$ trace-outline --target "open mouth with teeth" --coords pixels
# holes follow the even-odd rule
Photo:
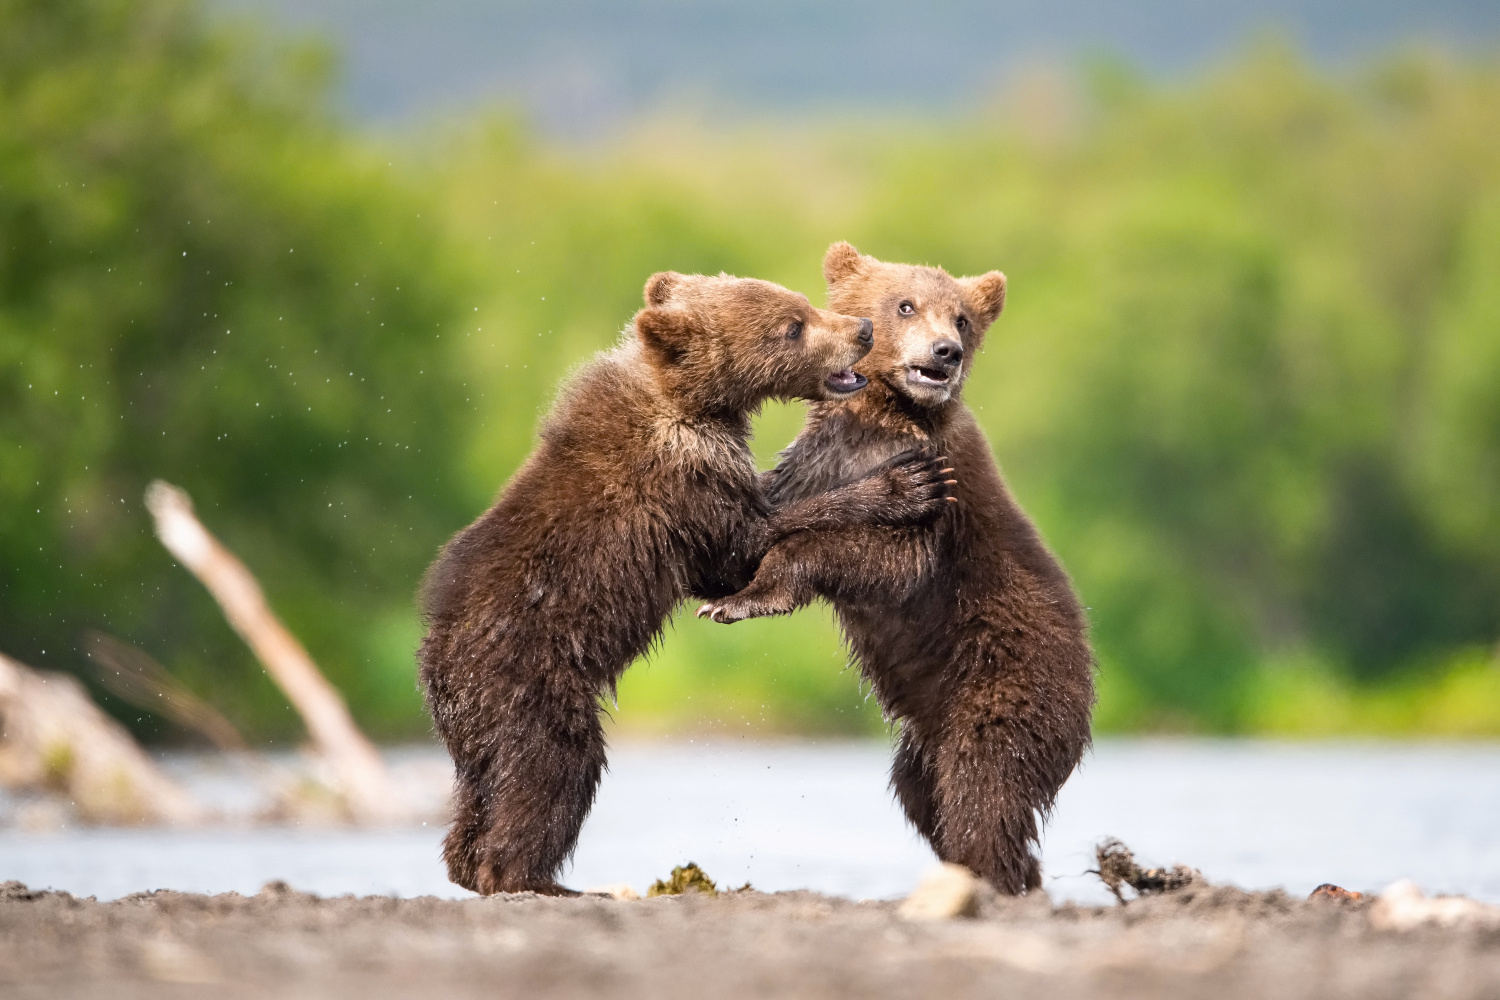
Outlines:
[[[916,385],[942,388],[947,386],[950,381],[950,376],[941,370],[920,366],[913,365],[907,367],[906,378],[909,383]]]
[[[845,369],[830,374],[825,381],[829,389],[837,393],[849,394],[863,388],[867,383],[867,378],[863,375],[855,372],[851,369]]]

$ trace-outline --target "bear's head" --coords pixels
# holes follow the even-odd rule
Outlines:
[[[871,348],[874,332],[870,321],[812,307],[805,296],[769,282],[726,275],[710,276],[664,272],[651,276],[645,287],[646,307],[634,316],[634,332],[665,389],[686,408],[704,411],[749,412],[767,398],[821,400],[848,398],[866,384],[866,378],[851,369]]]
[[[830,308],[872,318],[876,333],[876,345],[857,370],[923,407],[936,408],[948,402],[961,387],[986,332],[1004,308],[1006,277],[997,270],[976,277],[954,278],[940,268],[886,263],[862,254],[847,242],[837,242],[828,249],[823,264]]]

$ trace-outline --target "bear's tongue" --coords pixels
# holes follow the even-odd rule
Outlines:
[[[827,386],[837,392],[850,393],[862,388],[868,383],[866,377],[849,369],[844,369],[833,373],[827,377]]]

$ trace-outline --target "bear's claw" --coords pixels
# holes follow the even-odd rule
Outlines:
[[[773,605],[768,605],[758,600],[740,598],[733,596],[717,603],[709,602],[700,607],[697,612],[697,617],[706,617],[719,624],[732,624],[752,618],[789,613],[791,609],[782,610]]]
[[[891,519],[888,523],[924,523],[937,516],[942,509],[943,502],[956,502],[957,478],[947,456],[934,456],[922,449],[913,449],[889,459],[875,475],[882,478],[888,491],[887,502],[894,502],[884,511]]]

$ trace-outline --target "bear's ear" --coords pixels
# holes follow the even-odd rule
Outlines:
[[[634,320],[634,326],[637,337],[649,352],[665,364],[676,364],[688,350],[694,336],[696,325],[693,315],[687,309],[675,308],[650,307],[639,311]]]
[[[981,330],[990,326],[1000,314],[1004,306],[1006,295],[1006,276],[998,271],[991,271],[980,276],[957,279],[970,305],[976,312],[975,321]]]
[[[849,242],[840,241],[831,245],[825,255],[823,262],[823,273],[827,284],[833,286],[855,274],[865,266],[866,258]]]
[[[673,293],[679,286],[683,278],[680,273],[673,271],[664,271],[652,275],[646,283],[644,291],[644,300],[648,306],[661,306],[667,303],[672,297]]]

